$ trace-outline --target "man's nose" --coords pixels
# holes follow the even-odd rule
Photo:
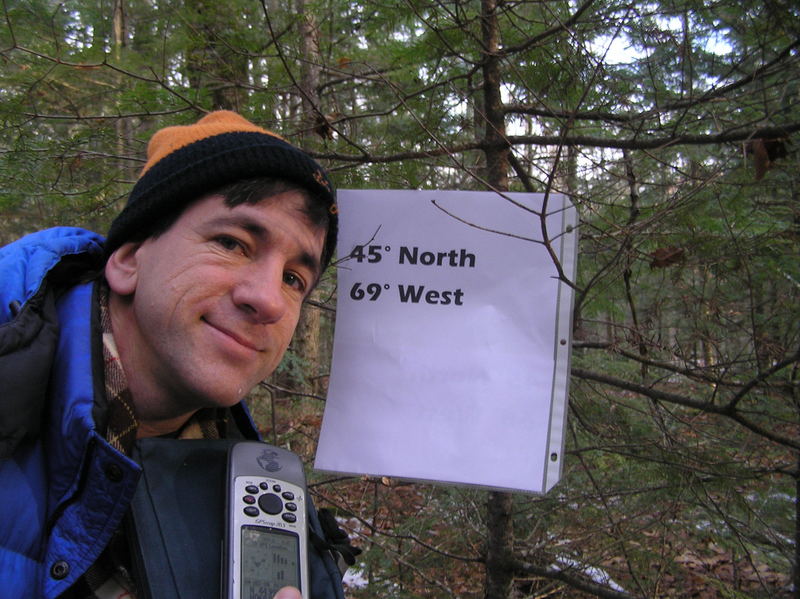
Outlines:
[[[267,323],[279,321],[286,312],[288,307],[287,299],[283,290],[283,268],[273,264],[249,269],[242,273],[234,288],[232,295],[235,305],[247,313],[250,318],[260,323]]]

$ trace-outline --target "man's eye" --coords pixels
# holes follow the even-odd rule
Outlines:
[[[237,240],[231,237],[222,235],[215,238],[215,241],[224,249],[229,251],[242,250],[244,249],[241,243]]]
[[[284,274],[284,281],[286,284],[303,292],[305,291],[305,284],[302,278],[293,273],[289,272]]]

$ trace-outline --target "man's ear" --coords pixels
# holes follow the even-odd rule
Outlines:
[[[115,293],[121,296],[131,295],[135,291],[138,281],[138,267],[137,254],[138,250],[141,246],[141,242],[129,242],[122,245],[113,252],[108,259],[105,266],[105,276],[110,289]]]

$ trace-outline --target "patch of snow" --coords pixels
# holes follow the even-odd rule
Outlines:
[[[577,570],[588,576],[594,581],[616,591],[625,592],[624,588],[614,581],[607,572],[601,569],[593,566],[586,566],[570,558],[559,558],[555,567],[560,570],[565,569]]]

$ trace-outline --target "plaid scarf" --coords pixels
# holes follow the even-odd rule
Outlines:
[[[133,400],[121,362],[112,330],[108,304],[109,288],[103,280],[99,285],[99,303],[104,365],[105,391],[108,404],[106,438],[110,445],[125,455],[130,456],[135,443],[138,426]],[[78,599],[107,599],[123,597],[127,599],[135,599],[135,584],[130,573],[130,556],[124,530],[120,526],[109,544],[98,559],[66,596]],[[221,427],[224,423],[217,418],[218,414],[216,409],[204,409],[195,413],[175,436],[180,439],[219,439]]]
[[[108,415],[106,437],[110,445],[128,457],[131,453],[135,442],[138,425],[133,404],[132,396],[127,384],[127,380],[120,360],[118,351],[112,330],[108,301],[108,288],[104,281],[100,286],[99,294],[100,314],[105,380],[105,391],[108,404]]]

